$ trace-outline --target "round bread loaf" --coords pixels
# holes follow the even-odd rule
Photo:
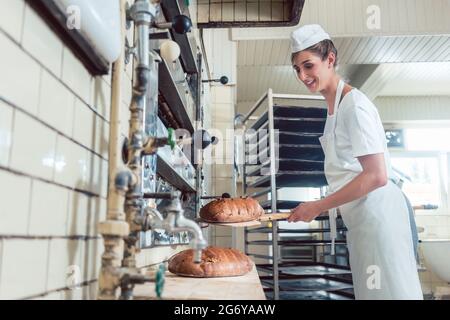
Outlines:
[[[247,197],[248,198],[223,198],[212,201],[200,209],[200,217],[204,220],[210,222],[220,222],[224,223],[229,222],[231,223],[236,222],[245,222],[254,220],[260,217],[264,212],[263,208],[260,205],[255,199]]]
[[[193,262],[194,250],[192,249],[185,250],[178,253],[171,257],[169,261],[169,271],[177,275],[192,277],[221,277],[238,276],[243,275],[251,271],[253,267],[253,263],[250,258],[238,250],[230,248],[213,247],[211,246],[202,251],[202,259],[201,263],[197,264]]]

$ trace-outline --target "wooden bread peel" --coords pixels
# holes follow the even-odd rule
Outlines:
[[[207,223],[212,225],[216,225],[234,227],[244,227],[257,226],[261,225],[261,222],[267,222],[277,220],[283,220],[288,218],[291,214],[292,213],[286,212],[282,213],[277,213],[265,214],[261,215],[258,219],[253,220],[244,222],[213,222],[205,220],[199,217],[197,221],[204,223]]]

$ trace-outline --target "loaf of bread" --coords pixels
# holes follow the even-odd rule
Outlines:
[[[248,198],[223,198],[212,201],[200,209],[200,217],[204,220],[210,222],[245,222],[254,220],[260,217],[264,212],[263,208],[260,205],[255,199],[247,197]]]
[[[169,271],[177,275],[192,277],[222,277],[237,276],[244,275],[253,269],[253,263],[250,258],[238,250],[230,248],[213,247],[211,246],[202,251],[202,259],[201,263],[197,264],[193,262],[194,249],[185,250],[178,253],[171,257],[169,261]]]

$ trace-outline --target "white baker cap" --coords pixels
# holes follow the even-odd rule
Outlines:
[[[292,53],[296,53],[312,46],[322,41],[327,39],[331,40],[330,36],[324,30],[320,25],[316,24],[307,25],[303,26],[292,32],[291,37],[291,49]]]

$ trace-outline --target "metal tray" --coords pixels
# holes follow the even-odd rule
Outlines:
[[[285,132],[313,133],[322,134],[324,130],[326,120],[318,118],[302,118],[274,117],[274,129],[281,130]],[[261,129],[266,130],[270,129],[269,128],[267,120],[266,122],[262,124]]]
[[[320,161],[308,160],[286,159],[279,159],[276,166],[277,170],[286,171],[324,171],[324,162]],[[246,176],[259,176],[266,175],[270,167],[270,161],[266,161],[262,165],[252,169],[247,168]]]
[[[274,117],[297,118],[313,118],[326,119],[327,115],[327,109],[322,107],[310,107],[288,106],[273,106],[273,111]],[[251,128],[256,130],[261,127],[267,122],[268,118],[268,112],[266,111],[252,126]]]
[[[282,300],[353,300],[352,298],[330,292],[324,291],[312,291],[302,292],[296,291],[292,292],[284,291],[279,292],[279,298]],[[273,299],[273,292],[266,292],[266,297],[269,299]]]
[[[319,138],[323,133],[299,133],[279,131],[275,136],[275,145],[316,145],[320,146]],[[260,130],[253,136],[248,136],[248,141],[247,145],[248,153],[253,154],[259,150],[265,149],[269,146],[268,139],[267,131]]]
[[[352,284],[347,283],[333,280],[329,280],[320,278],[307,278],[303,279],[279,279],[279,285],[280,291],[331,291],[347,289],[353,288]],[[273,280],[261,280],[262,284],[271,287],[273,286]]]
[[[293,266],[289,267],[289,266],[285,267],[281,266],[279,270],[282,274],[298,276],[317,276],[332,275],[351,274],[351,270],[346,270],[328,267],[322,266]]]
[[[290,210],[298,206],[302,201],[294,201],[282,200],[278,200],[277,203],[277,209],[280,210]],[[271,209],[271,200],[266,200],[268,201],[261,202],[260,205],[266,210]]]
[[[294,159],[301,160],[320,161],[324,161],[325,156],[323,150],[321,146],[315,145],[277,145],[275,151],[275,159]],[[253,154],[247,155],[247,163],[251,165],[253,164],[256,165],[263,163],[270,160],[270,153],[267,148],[260,151],[257,155]]]
[[[279,171],[275,176],[276,186],[277,188],[288,187],[321,187],[327,185],[327,182],[324,173],[319,171],[305,171],[287,172]],[[252,182],[247,185],[248,188],[254,188],[269,187],[271,182],[271,176],[264,176],[259,178]]]

